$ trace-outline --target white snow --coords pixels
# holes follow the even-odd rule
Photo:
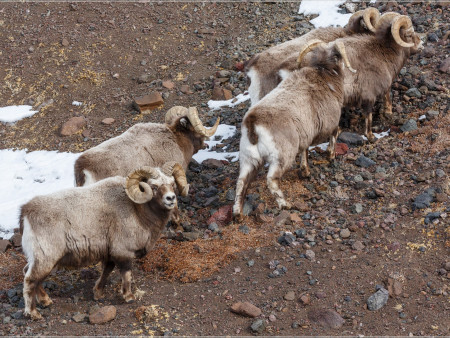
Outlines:
[[[420,121],[426,119],[426,115],[422,115],[417,119]]]
[[[390,132],[390,129],[384,132],[378,133],[373,133],[374,136],[378,139],[388,136],[389,136]],[[367,137],[363,135],[362,134],[362,138],[365,140],[367,140]]]
[[[84,103],[78,101],[74,101],[73,100],[72,105],[76,106],[80,106]]]
[[[21,206],[37,195],[48,194],[66,188],[74,186],[74,163],[79,154],[65,153],[61,153],[54,151],[40,151],[28,152],[25,150],[17,150],[5,149],[0,151],[0,185],[1,189],[0,200],[0,236],[6,238],[12,237],[13,229],[19,226],[19,214]]]
[[[33,115],[39,111],[36,111],[32,110],[32,106],[26,105],[19,105],[17,106],[9,106],[0,108],[0,122],[7,123],[13,123],[18,121],[24,118],[29,117]]]
[[[235,98],[228,100],[212,100],[208,101],[208,107],[212,110],[216,110],[222,107],[233,107],[237,105],[250,99],[250,95],[246,92],[247,93],[237,95]]]
[[[342,14],[338,13],[339,7],[337,7],[345,2],[344,0],[302,0],[299,9],[299,14],[309,15],[316,14],[320,15],[309,22],[317,28],[319,27],[338,26],[345,26],[348,22],[349,19],[352,14]]]
[[[214,136],[212,136],[210,141],[206,141],[209,147],[208,149],[204,149],[197,152],[193,157],[198,163],[202,163],[204,160],[208,159],[227,160],[232,162],[237,161],[239,156],[239,152],[222,152],[210,151],[209,149],[213,148],[216,145],[221,143],[228,138],[234,135],[236,131],[236,127],[231,125],[221,124],[218,128]]]

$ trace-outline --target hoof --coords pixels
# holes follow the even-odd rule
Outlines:
[[[301,169],[298,171],[298,175],[300,179],[305,178],[309,178],[311,175],[310,171],[308,170]]]
[[[47,298],[40,300],[40,305],[44,307],[47,307],[53,304],[53,302],[51,298],[47,297]]]
[[[33,320],[38,320],[42,319],[42,315],[36,310],[32,310],[31,312],[25,311],[24,310],[23,316],[27,318],[31,318]]]
[[[131,295],[124,296],[124,299],[126,303],[131,304],[129,303],[134,303],[135,301],[135,299],[134,295],[131,294]]]
[[[96,289],[94,289],[94,300],[96,300],[96,301],[104,298],[104,294],[103,291]]]
[[[292,207],[290,203],[284,200],[280,200],[282,201],[278,201],[278,205],[280,209],[291,209],[291,207]]]
[[[377,140],[377,139],[373,134],[371,135],[370,135],[367,137],[369,142],[371,143],[375,143]]]

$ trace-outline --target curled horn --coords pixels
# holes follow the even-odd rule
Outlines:
[[[396,17],[400,16],[400,14],[393,12],[385,12],[387,13],[383,13],[377,22],[376,26],[376,30],[386,22],[392,22]]]
[[[168,110],[165,116],[165,122],[167,125],[171,125],[176,119],[181,117],[183,116],[187,116],[188,112],[188,109],[184,107],[180,106],[174,106]]]
[[[159,173],[154,168],[148,167],[143,167],[132,172],[126,179],[126,186],[125,190],[128,197],[134,202],[138,204],[148,203],[153,197],[153,193],[151,187],[143,180],[147,180],[151,178],[155,178],[159,176]]]
[[[378,10],[376,8],[370,7],[365,10],[364,9],[363,18],[364,22],[367,27],[368,30],[374,33],[376,32],[376,27],[378,22],[380,18],[380,14]]]
[[[189,185],[187,182],[186,176],[182,166],[179,163],[175,162],[169,162],[165,163],[162,169],[165,174],[169,176],[173,176],[175,180],[178,189],[182,197],[183,196],[187,196],[189,191]]]
[[[407,42],[403,40],[400,36],[400,29],[404,28],[407,32],[414,32],[413,26],[411,20],[408,16],[402,15],[395,18],[391,27],[391,32],[394,39],[397,44],[403,47],[407,48],[412,47],[414,46],[414,42]]]
[[[218,127],[220,120],[220,118],[217,119],[215,125],[209,129],[206,129],[203,125],[199,118],[197,108],[193,107],[190,107],[188,111],[188,118],[193,127],[196,132],[207,137],[211,137],[216,131]]]
[[[350,63],[346,52],[345,47],[342,41],[337,41],[336,44],[336,46],[343,59],[346,66],[351,72],[356,73],[356,70],[352,68]]]
[[[303,59],[306,54],[317,46],[324,43],[323,41],[316,39],[309,41],[308,43],[303,46],[299,53],[299,55],[297,59],[298,66],[300,67],[300,65]]]

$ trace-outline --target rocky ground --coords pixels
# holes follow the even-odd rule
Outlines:
[[[189,198],[181,198],[182,228],[167,231],[152,253],[134,265],[134,285],[139,301],[125,305],[120,298],[120,276],[113,272],[105,300],[93,302],[91,290],[98,275],[98,267],[54,272],[44,284],[55,304],[41,311],[45,319],[35,322],[23,319],[22,270],[25,262],[20,249],[20,235],[0,244],[0,335],[254,335],[450,335],[448,282],[450,277],[449,240],[450,148],[448,88],[449,61],[448,54],[448,2],[397,3],[393,2],[375,4],[381,10],[393,10],[410,16],[426,44],[423,53],[410,58],[393,85],[394,119],[375,118],[375,130],[391,130],[390,136],[369,145],[354,133],[341,135],[338,159],[331,165],[319,150],[310,154],[311,179],[298,179],[296,168],[287,173],[281,185],[294,209],[280,212],[266,188],[263,171],[252,186],[245,208],[248,215],[241,223],[233,222],[230,214],[239,164],[212,160],[200,164],[192,162],[187,173],[191,186]],[[238,126],[249,104],[208,112],[207,100],[227,98],[245,92],[247,85],[241,63],[261,50],[312,30],[307,17],[297,14],[299,3],[111,3],[107,4],[65,3],[1,3],[0,8],[0,86],[0,105],[31,104],[41,112],[13,125],[0,125],[0,147],[36,150],[82,151],[120,133],[139,121],[161,122],[166,110],[174,105],[198,106],[203,120],[212,123],[218,115],[225,123]],[[164,104],[149,114],[139,114],[132,101],[151,92],[160,93]],[[355,114],[342,117],[347,132],[361,132],[362,121]],[[238,151],[239,133],[217,148]],[[82,123],[62,134],[64,125],[76,116]],[[83,102],[81,106],[72,105],[73,101]]]

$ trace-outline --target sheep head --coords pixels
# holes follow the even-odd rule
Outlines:
[[[134,202],[138,204],[144,204],[153,201],[163,208],[170,210],[176,207],[177,203],[175,194],[173,188],[175,181],[173,176],[165,175],[160,169],[148,167],[144,167],[134,171],[127,177],[125,190],[128,197]]]
[[[300,68],[302,61],[307,54],[315,49],[315,48],[320,47],[327,49],[329,45],[325,44],[322,40],[315,39],[304,45],[302,49],[299,54],[297,61]],[[344,44],[340,41],[336,41],[335,43],[332,43],[332,45],[344,61],[345,66],[352,72],[357,72],[351,66],[345,48]],[[318,60],[312,60],[313,64]]]
[[[386,28],[390,26],[390,33],[397,44],[402,47],[407,48],[411,48],[411,51],[414,53],[423,49],[423,44],[419,36],[414,31],[413,25],[411,19],[407,16],[392,12],[388,12],[383,14],[380,18],[377,24],[377,31],[379,30],[383,34]]]
[[[363,33],[369,31],[375,34],[378,20],[380,19],[380,13],[376,8],[370,7],[369,8],[355,12],[349,19],[348,23],[345,28],[352,33]]]
[[[209,128],[210,129],[205,128],[199,118],[197,109],[194,107],[187,108],[178,106],[170,109],[166,114],[165,121],[168,126],[174,131],[176,130],[186,134],[189,134],[194,147],[194,153],[201,149],[205,148],[205,144],[204,141],[213,135],[216,131],[220,122],[220,118],[217,119],[213,127]]]

